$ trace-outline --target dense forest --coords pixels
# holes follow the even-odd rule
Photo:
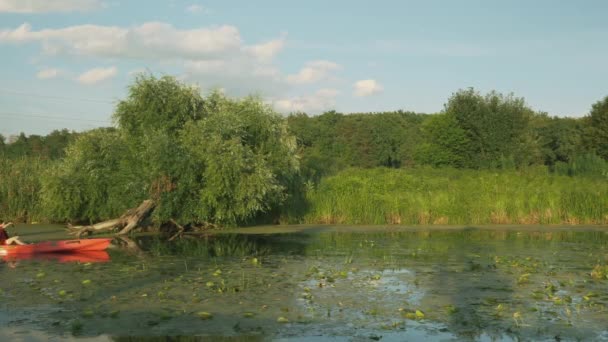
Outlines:
[[[10,143],[0,135],[0,217],[24,221],[89,222],[111,218],[148,197],[158,203],[153,220],[159,224],[171,219],[184,224],[201,222],[228,225],[276,222],[293,223],[426,224],[509,223],[608,223],[608,207],[608,97],[592,105],[588,115],[581,118],[554,117],[531,109],[523,98],[493,92],[481,94],[473,89],[458,90],[449,98],[440,113],[426,114],[401,111],[345,114],[332,111],[316,116],[298,112],[283,118],[258,98],[233,99],[216,92],[204,97],[195,89],[172,78],[140,75],[131,87],[128,97],[117,105],[114,115],[116,126],[78,133],[61,130],[42,136],[21,134]]]

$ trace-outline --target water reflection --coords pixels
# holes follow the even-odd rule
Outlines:
[[[82,252],[62,253],[46,253],[24,254],[13,254],[9,256],[4,256],[0,257],[1,260],[10,264],[15,264],[19,261],[25,260],[46,261],[53,261],[61,263],[76,262],[87,263],[106,262],[110,261],[110,255],[105,251],[80,251]]]

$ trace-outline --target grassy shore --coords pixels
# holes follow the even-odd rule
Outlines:
[[[469,170],[424,168],[416,169],[350,169],[323,179],[316,185],[309,184],[298,192],[294,191],[285,205],[280,219],[281,223],[329,224],[454,225],[499,224],[608,224],[608,177],[602,174],[568,176],[571,172],[552,173],[542,166],[525,170]],[[52,162],[35,158],[24,158],[13,160],[0,160],[0,220],[10,220],[18,222],[47,222],[51,208],[45,208],[41,200],[42,179]],[[269,219],[276,222],[277,212],[272,212]]]
[[[369,170],[353,169],[342,172],[334,176],[323,179],[317,187],[309,191],[306,196],[308,209],[302,218],[289,217],[286,221],[317,224],[457,224],[608,224],[608,183],[604,177],[571,177],[551,174],[544,167],[522,171],[504,171],[437,169],[373,169]]]

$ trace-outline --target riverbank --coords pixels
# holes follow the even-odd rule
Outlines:
[[[550,172],[545,166],[520,170],[477,170],[422,168],[403,168],[349,169],[332,176],[322,178],[319,183],[294,186],[289,192],[287,200],[280,209],[260,214],[256,217],[256,222],[277,222],[283,224],[409,225],[439,225],[546,224],[585,225],[608,224],[608,178],[600,175],[588,175],[568,176]],[[0,219],[18,222],[50,222],[55,214],[48,201],[44,201],[43,176],[50,163],[45,161],[22,161],[11,164],[0,162]],[[118,206],[113,210],[92,207],[90,216],[108,219],[120,216],[126,208]]]
[[[222,235],[238,234],[251,235],[286,234],[348,233],[383,233],[416,232],[423,234],[431,232],[454,231],[482,231],[511,233],[512,232],[535,232],[542,233],[561,232],[603,232],[608,235],[608,225],[478,225],[474,226],[468,225],[420,225],[416,226],[394,225],[334,225],[303,224],[299,225],[266,225],[212,230],[207,233]],[[69,239],[74,237],[68,234],[64,226],[52,224],[19,224],[9,230],[11,234],[20,236],[22,240],[28,243],[52,240]],[[143,236],[156,235],[156,233],[140,233],[135,236]],[[107,234],[103,236],[112,236]]]

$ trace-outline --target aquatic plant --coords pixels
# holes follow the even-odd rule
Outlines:
[[[197,312],[196,316],[203,320],[208,320],[213,318],[213,315],[211,313],[203,311],[199,311],[201,312]]]
[[[604,280],[608,279],[608,265],[596,265],[590,274],[592,278],[599,280]]]

